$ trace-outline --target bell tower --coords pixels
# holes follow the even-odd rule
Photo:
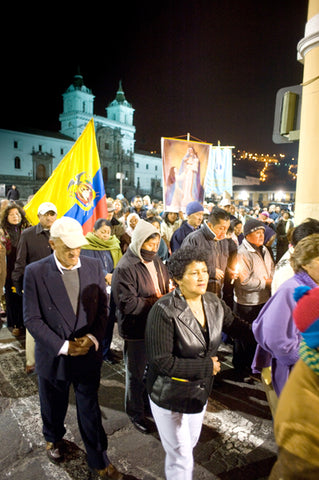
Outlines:
[[[63,112],[60,116],[59,119],[61,123],[61,127],[60,132],[76,140],[81,134],[87,124],[93,116],[94,96],[91,90],[84,85],[83,76],[78,72],[74,77],[72,83],[63,95]]]
[[[130,126],[134,125],[133,124],[133,116],[134,110],[131,104],[126,100],[124,92],[122,87],[122,83],[120,80],[118,90],[116,94],[116,98],[110,103],[106,109],[107,113],[107,119]]]

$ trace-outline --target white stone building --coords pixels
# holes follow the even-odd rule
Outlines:
[[[94,115],[94,94],[84,84],[82,75],[77,74],[74,78],[72,83],[63,95],[63,110],[59,117],[61,125],[60,132],[18,131],[0,129],[0,198],[13,183],[17,185],[23,199],[36,192],[47,179],[81,134],[89,121],[93,118],[95,126],[97,143],[107,196],[114,196],[120,192],[120,185],[124,195],[129,199],[136,193],[148,194],[161,196],[162,178],[162,161],[160,157],[134,151],[136,130],[133,122],[134,110],[132,106],[126,99],[120,82],[116,97],[106,108],[106,117]],[[122,182],[118,178],[118,173],[122,174]]]

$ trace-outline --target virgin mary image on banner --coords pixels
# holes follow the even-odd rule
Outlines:
[[[204,190],[203,186],[208,162],[210,144],[206,144],[181,140],[162,138],[162,153],[164,182],[164,205],[167,210],[168,207],[185,212],[187,204],[192,201],[197,201],[202,203],[204,199]]]

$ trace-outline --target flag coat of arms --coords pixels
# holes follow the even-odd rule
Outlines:
[[[107,207],[105,191],[96,141],[94,123],[92,118],[81,135],[66,155],[54,170],[49,178],[24,208],[26,212],[27,218],[32,225],[38,224],[37,210],[41,203],[46,202],[51,202],[56,205],[58,213],[57,218],[64,216],[68,216],[77,220],[82,226],[84,234],[93,230],[94,223],[99,218],[105,218],[107,214]]]

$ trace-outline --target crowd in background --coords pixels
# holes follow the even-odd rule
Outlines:
[[[108,295],[109,323],[103,346],[104,361],[116,362],[115,353],[111,351],[114,323],[119,320],[119,331],[125,342],[124,355],[126,371],[125,409],[135,427],[143,433],[149,433],[144,418],[149,407],[145,393],[144,376],[148,355],[144,337],[147,317],[154,304],[164,295],[172,290],[171,282],[166,265],[174,264],[176,253],[181,249],[206,251],[205,260],[198,259],[193,262],[207,263],[207,291],[215,294],[226,310],[221,318],[222,340],[233,347],[233,363],[240,379],[249,377],[263,382],[270,408],[274,418],[282,391],[299,356],[299,350],[302,337],[293,320],[293,312],[296,305],[294,289],[299,286],[315,289],[319,283],[319,221],[306,218],[301,225],[295,226],[292,211],[274,203],[264,206],[256,205],[252,208],[223,199],[216,205],[211,202],[190,202],[184,212],[164,207],[161,201],[138,195],[129,200],[118,194],[116,198],[107,198],[107,218],[97,220],[93,230],[86,236],[88,243],[80,254],[98,258],[102,263]],[[18,283],[13,282],[17,256],[21,255],[19,240],[29,226],[19,199],[1,201],[0,285],[2,317],[6,316],[7,325],[16,337],[24,333],[21,294]],[[299,469],[314,469],[318,474],[318,466],[309,456],[292,450],[292,443],[287,446],[284,439],[281,444],[285,465],[275,465],[280,475],[291,470],[297,462]],[[245,323],[243,335],[222,327],[228,317],[228,327],[236,319]],[[163,417],[152,402],[152,412],[163,422]],[[42,216],[57,216],[59,212],[43,210]],[[151,287],[147,284],[150,273],[153,282]],[[141,264],[147,265],[148,271],[146,276]],[[218,371],[217,364],[214,360],[214,376]],[[291,477],[287,474],[284,478],[312,478],[316,477]],[[132,323],[137,317],[142,323]],[[165,447],[167,458],[171,452]],[[27,373],[35,369],[32,364]],[[178,292],[179,282],[174,282]],[[202,331],[205,338],[208,332]],[[164,445],[168,442],[161,438]]]

